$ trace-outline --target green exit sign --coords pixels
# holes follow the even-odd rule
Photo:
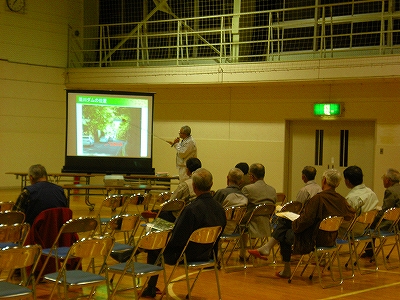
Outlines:
[[[317,116],[340,116],[342,111],[341,108],[341,104],[339,103],[316,103],[318,104],[314,104],[314,115]]]

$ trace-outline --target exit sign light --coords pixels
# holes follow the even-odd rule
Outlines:
[[[317,116],[340,116],[342,111],[341,110],[341,104],[339,103],[316,103],[318,104],[314,104],[314,115]]]

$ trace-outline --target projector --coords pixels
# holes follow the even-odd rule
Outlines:
[[[105,175],[104,178],[104,184],[107,186],[124,186],[125,182],[123,175]]]

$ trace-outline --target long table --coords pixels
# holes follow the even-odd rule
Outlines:
[[[80,184],[69,184],[61,186],[67,191],[67,197],[68,205],[69,207],[70,197],[73,196],[85,196],[85,204],[88,205],[90,210],[94,210],[94,204],[90,202],[89,196],[106,196],[112,193],[120,194],[128,192],[131,193],[141,192],[148,193],[153,190],[162,191],[166,191],[171,190],[169,186],[158,185],[136,184],[120,186],[93,185]]]
[[[77,183],[81,183],[82,182],[85,184],[90,184],[90,179],[100,174],[77,173],[48,173],[48,180],[51,182],[58,184],[63,181],[65,181],[65,177],[70,178],[66,181]],[[7,172],[4,174],[8,174],[15,175],[17,180],[18,179],[20,178],[21,182],[20,186],[22,191],[29,183],[28,173],[26,172]]]
[[[124,175],[124,180],[129,184],[134,184],[159,185],[170,186],[173,180],[179,180],[179,176],[171,176],[149,175],[144,175],[134,174],[132,175]],[[48,177],[51,182],[58,184],[62,182],[72,182],[75,184],[83,184],[90,185],[91,178],[98,176],[105,176],[106,174],[80,173],[48,173]],[[29,180],[27,172],[6,172],[5,174],[15,175],[17,179],[21,178],[21,192],[25,186],[29,185]]]

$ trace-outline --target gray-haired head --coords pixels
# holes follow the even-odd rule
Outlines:
[[[192,135],[191,134],[191,128],[188,126],[186,125],[181,127],[181,132],[187,135],[188,136]]]
[[[233,184],[236,185],[240,186],[243,180],[243,178],[244,174],[242,170],[238,168],[233,168],[229,171],[228,176],[228,181]]]
[[[35,182],[39,179],[42,178],[46,178],[46,181],[48,176],[45,167],[40,164],[31,165],[28,171],[28,175],[32,177],[33,182]]]
[[[334,188],[338,187],[342,178],[341,174],[338,170],[334,169],[328,169],[323,173],[322,177],[326,179],[326,183],[330,186]]]
[[[384,175],[385,177],[389,179],[394,183],[396,183],[400,182],[400,174],[398,170],[393,168],[389,168]]]

